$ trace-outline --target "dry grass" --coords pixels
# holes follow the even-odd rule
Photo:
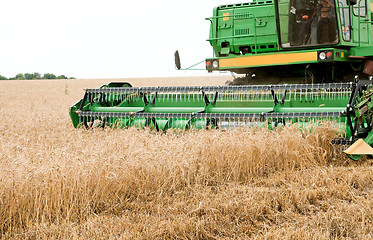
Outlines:
[[[93,130],[73,129],[66,109],[82,96],[82,87],[98,87],[104,80],[68,80],[64,81],[18,81],[0,82],[0,229],[2,238],[25,239],[271,239],[373,239],[373,168],[370,160],[354,162],[342,158],[334,159],[329,148],[329,141],[335,136],[336,130],[326,126],[320,126],[310,133],[300,132],[290,127],[271,132],[265,129],[248,131],[192,131],[180,133],[170,131],[166,135],[147,131],[129,130]],[[189,85],[193,80],[195,85],[199,85],[199,79],[182,79],[173,83],[166,79],[152,79],[151,84],[138,80],[131,80],[137,85]],[[203,79],[202,84],[217,85],[209,79]]]

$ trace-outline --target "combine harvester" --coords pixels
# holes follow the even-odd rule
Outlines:
[[[336,122],[345,133],[345,137],[333,140],[334,145],[351,145],[345,152],[353,159],[357,160],[364,154],[373,155],[373,138],[372,123],[373,103],[372,99],[373,53],[373,3],[366,0],[268,0],[219,6],[213,10],[213,17],[207,18],[211,23],[209,41],[214,51],[214,57],[205,60],[206,68],[209,72],[218,71],[227,71],[246,75],[228,82],[226,86],[178,87],[132,87],[127,83],[110,83],[97,89],[87,89],[83,98],[70,108],[70,114],[74,127],[83,126],[88,128],[93,126],[148,127],[163,131],[172,128],[185,129],[194,128],[198,129],[211,128],[227,129],[255,126],[274,128],[288,123],[297,124],[302,128],[327,119]],[[175,61],[177,69],[181,69],[179,53],[175,52]]]

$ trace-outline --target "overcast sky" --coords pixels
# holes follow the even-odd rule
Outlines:
[[[138,1],[116,0],[65,0],[61,1],[51,0],[3,0],[0,4],[1,12],[0,16],[1,38],[0,75],[12,77],[19,73],[53,73],[57,75],[63,74],[69,77],[84,78],[110,78],[179,76],[187,74],[204,75],[206,71],[188,72],[175,70],[173,56],[174,52],[177,48],[181,53],[182,68],[212,56],[212,48],[207,41],[209,30],[209,22],[204,18],[212,16],[213,7],[223,4],[231,3],[246,2],[237,0],[190,0],[186,1],[172,0],[156,1],[152,0]]]

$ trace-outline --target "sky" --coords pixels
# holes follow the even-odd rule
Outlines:
[[[207,75],[206,71],[176,71],[174,65],[174,50],[179,50],[181,58],[182,68],[186,67],[212,56],[212,48],[207,41],[209,33],[209,22],[204,18],[212,16],[213,8],[221,4],[248,2],[237,0],[190,0],[186,1],[174,0],[155,1],[99,0],[3,0],[0,4],[1,13],[0,18],[0,75],[7,77],[13,77],[19,73],[50,73],[78,78],[124,78],[186,76],[195,75],[202,76]],[[204,68],[203,63],[199,68]]]

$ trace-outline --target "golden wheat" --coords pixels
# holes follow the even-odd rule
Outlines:
[[[352,162],[333,152],[329,142],[339,131],[330,124],[325,122],[311,131],[301,131],[292,126],[271,131],[264,129],[253,129],[246,131],[222,131],[214,130],[178,132],[173,130],[163,134],[147,130],[126,129],[122,130],[101,129],[87,130],[73,128],[66,109],[82,96],[82,89],[86,87],[97,87],[106,80],[65,80],[61,81],[0,81],[0,229],[2,238],[23,239],[246,239],[366,239],[373,238],[373,168],[370,160]],[[193,82],[198,86],[201,80],[195,78],[175,80],[153,78],[150,84],[141,79],[131,80],[137,85],[188,85]],[[202,79],[202,84],[217,85],[212,79]]]

